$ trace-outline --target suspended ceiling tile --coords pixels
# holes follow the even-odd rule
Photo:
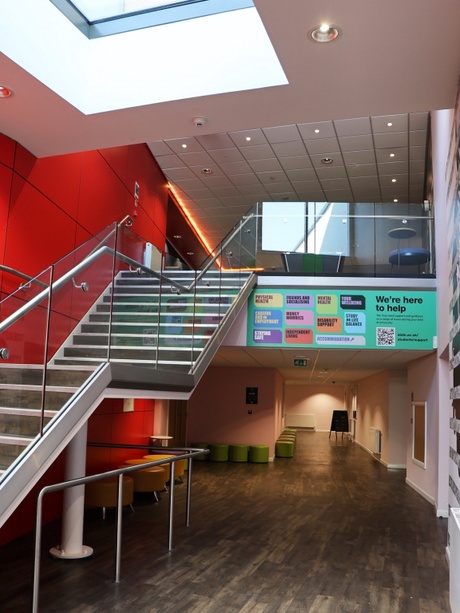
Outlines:
[[[236,146],[241,148],[246,147],[265,144],[268,142],[264,134],[261,129],[251,129],[253,130],[238,131],[229,133],[229,136],[236,145]]]
[[[347,168],[347,172],[349,177],[365,176],[375,176],[377,173],[377,167],[375,163],[371,164],[356,164],[352,165],[348,164]]]
[[[409,132],[409,146],[411,147],[416,146],[420,146],[425,147],[426,143],[426,132],[424,131],[413,131]]]
[[[194,179],[194,174],[189,168],[183,167],[185,168],[171,168],[166,170],[165,173],[168,179],[173,182]]]
[[[223,162],[219,163],[220,168],[226,175],[230,177],[235,176],[240,176],[245,174],[249,174],[252,172],[251,168],[247,162],[243,158],[243,160],[231,162]]]
[[[178,157],[189,167],[201,165],[202,166],[209,166],[215,162],[210,155],[205,151],[197,151],[195,152],[188,152],[179,154]]]
[[[354,151],[345,151],[342,153],[344,162],[347,166],[365,164],[375,164],[375,153],[373,149],[368,150]]]
[[[385,176],[398,174],[401,175],[408,172],[408,161],[398,161],[396,162],[382,163],[378,165],[379,173],[380,175]]]
[[[347,174],[344,166],[338,165],[334,166],[330,165],[323,168],[317,168],[317,175],[321,182],[325,180],[330,179],[346,178]]]
[[[311,181],[293,181],[292,184],[294,187],[296,192],[303,191],[322,191],[321,183],[317,180],[313,180]]]
[[[291,157],[300,157],[298,156],[306,157],[306,150],[304,142],[301,140],[296,141],[287,142],[279,143],[273,143],[272,148],[275,154],[278,158]]]
[[[372,125],[372,129],[375,134],[380,133],[399,132],[408,131],[408,114],[399,114],[397,115],[391,115],[372,117],[371,119]]]
[[[172,149],[163,141],[153,141],[148,143],[148,146],[151,152],[154,157],[161,156],[165,156],[169,155],[173,153]]]
[[[328,192],[328,190],[349,190],[350,186],[347,178],[331,178],[329,179],[322,179],[321,184],[324,191]]]
[[[269,128],[264,128],[263,132],[266,137],[268,142],[272,144],[275,143],[282,143],[294,141],[300,141],[301,139],[299,131],[296,125],[288,125],[286,126],[275,127]]]
[[[350,202],[353,198],[353,194],[351,189],[343,189],[339,190],[331,189],[326,189],[325,194],[328,201],[335,202]]]
[[[327,138],[312,140],[305,141],[305,143],[307,150],[310,155],[325,154],[331,154],[340,152],[339,144],[336,138]]]
[[[412,147],[412,145],[409,149],[409,156],[411,160],[424,160],[426,156],[426,149],[425,147],[417,146]]]
[[[272,148],[268,145],[252,145],[241,149],[243,155],[248,161],[255,160],[260,160],[276,158]]]
[[[284,182],[288,183],[287,177],[284,172],[282,170],[278,171],[263,172],[257,173],[259,180],[265,185],[266,189],[269,189],[269,184],[277,182]]]
[[[376,158],[379,164],[380,163],[395,162],[409,159],[409,151],[408,147],[394,147],[386,149],[377,149],[375,153],[376,153]]]
[[[239,175],[230,175],[229,177],[231,181],[238,186],[251,185],[260,185],[260,181],[256,174],[251,172],[252,173],[248,173]]]
[[[312,180],[317,179],[316,171],[312,168],[307,168],[303,169],[291,169],[293,170],[286,169],[286,174],[291,181],[296,182],[294,181]]]
[[[275,157],[270,159],[254,160],[249,160],[249,163],[254,172],[258,173],[282,172],[282,168],[280,163]]]
[[[322,139],[330,137],[335,137],[336,135],[333,122],[331,121],[327,121],[323,122],[309,123],[298,124],[298,128],[301,135],[304,140]]]
[[[182,153],[186,150],[188,152],[198,151],[202,151],[204,149],[200,144],[195,138],[191,137],[187,137],[185,138],[165,140],[164,142],[171,148],[173,152],[178,153]],[[186,147],[183,146],[186,145]]]
[[[287,157],[279,158],[279,161],[282,167],[286,170],[291,170],[311,168],[312,166],[310,159],[306,156],[299,156]]]
[[[350,183],[354,192],[355,188],[361,191],[365,190],[374,189],[380,189],[378,178],[377,176],[370,176],[368,177],[350,177]]]
[[[201,180],[197,178],[193,179],[187,180],[181,181],[180,185],[180,189],[189,194],[191,190],[196,190],[205,189],[205,186]]]
[[[334,120],[334,124],[336,132],[339,137],[346,136],[355,136],[369,134],[371,133],[371,123],[369,117],[364,117],[362,118],[351,119],[345,120]]]
[[[171,154],[173,155],[159,156],[156,160],[159,165],[163,170],[167,169],[172,168],[186,167],[186,163],[181,160],[179,156]]]
[[[374,134],[374,141],[376,149],[395,147],[404,147],[408,145],[408,131],[404,132],[398,132],[384,133]]]
[[[411,113],[409,116],[409,126],[410,130],[428,130],[428,123],[429,115],[426,111],[421,113]]]
[[[232,148],[234,143],[230,137],[227,133],[217,133],[215,134],[208,134],[200,135],[196,136],[196,139],[201,146],[205,149],[209,151],[219,149]]]
[[[228,186],[218,187],[219,186],[212,188],[212,192],[217,196],[220,198],[225,197],[235,196],[235,197],[239,196],[239,192],[235,186]]]
[[[210,150],[209,154],[213,160],[219,164],[233,162],[244,161],[244,158],[240,151],[235,147],[216,150]]]
[[[339,138],[340,147],[343,152],[348,151],[356,151],[369,150],[374,148],[374,145],[372,137],[370,134],[363,134],[365,135],[353,136],[344,136]]]

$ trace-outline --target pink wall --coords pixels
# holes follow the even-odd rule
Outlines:
[[[370,429],[371,427],[381,430],[382,434],[382,448],[381,459],[384,463],[388,463],[389,411],[389,374],[387,370],[359,381],[358,386],[357,409],[356,436],[356,442],[368,450],[372,449],[370,437]]]
[[[413,361],[408,364],[408,385],[409,395],[413,394],[414,401],[427,403],[427,427],[426,468],[422,468],[412,461],[412,427],[408,428],[407,437],[407,481],[428,499],[435,504],[437,500],[439,438],[438,405],[438,379],[436,370],[437,366],[436,353]],[[412,417],[410,403],[407,417],[409,421]],[[448,453],[445,449],[442,453]]]
[[[319,431],[330,431],[332,414],[333,410],[345,410],[349,409],[344,401],[345,387],[340,385],[307,386],[299,385],[285,385],[284,399],[285,409],[285,413],[304,414],[314,414],[316,417],[316,429]]]
[[[274,368],[225,368],[209,367],[188,402],[188,425],[187,440],[189,444],[197,442],[239,444],[254,445],[258,444],[269,445],[271,457],[274,453],[274,444],[280,430],[280,421],[282,390],[282,378]],[[258,405],[246,405],[246,387],[258,387]]]

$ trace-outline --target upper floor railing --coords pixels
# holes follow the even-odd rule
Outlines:
[[[221,252],[220,266],[225,269],[246,268],[262,271],[300,273],[319,276],[337,274],[352,276],[377,277],[435,275],[434,222],[430,204],[303,202],[266,202],[256,204],[234,228]]]

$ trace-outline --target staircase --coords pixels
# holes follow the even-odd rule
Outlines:
[[[123,270],[116,279],[113,292],[112,325],[110,330],[111,288],[106,292],[87,315],[69,341],[57,354],[52,363],[61,366],[88,366],[98,364],[108,357],[108,335],[111,334],[110,361],[114,363],[125,363],[141,367],[186,373],[190,371],[238,295],[242,285],[248,280],[250,274],[208,272],[193,294],[179,293],[175,285],[161,286],[156,276]],[[178,271],[168,275],[169,279],[186,288],[194,279],[195,271]]]
[[[125,389],[151,390],[153,398],[158,390],[184,390],[189,395],[206,367],[241,306],[245,303],[254,283],[252,274],[207,272],[192,294],[177,289],[189,286],[195,278],[195,271],[178,271],[170,274],[167,286],[161,287],[157,275],[134,270],[120,272],[113,285],[103,293],[47,366],[43,424],[41,424],[42,383],[43,371],[42,366],[5,364],[0,369],[0,489],[0,525],[14,507],[16,496],[24,494],[47,468],[94,410],[109,386]],[[34,453],[26,453],[27,447]]]

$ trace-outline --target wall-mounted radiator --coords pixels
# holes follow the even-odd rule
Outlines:
[[[316,427],[316,414],[292,414],[286,413],[285,418],[285,425],[292,427],[299,427],[315,429]]]
[[[369,448],[373,453],[377,454],[381,454],[381,449],[382,435],[381,431],[375,428],[371,427],[369,433]]]

